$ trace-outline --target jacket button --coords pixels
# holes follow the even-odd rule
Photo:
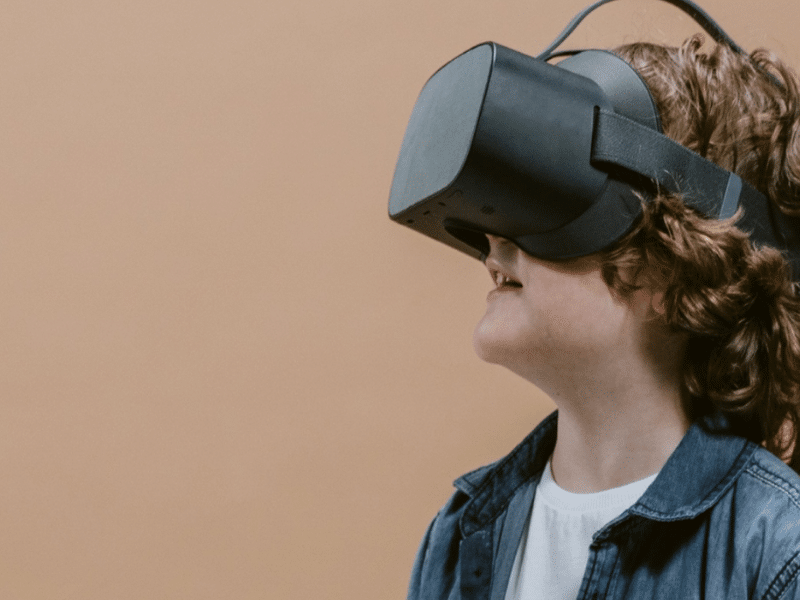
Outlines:
[[[473,573],[476,578],[480,577],[482,574],[482,569],[480,568],[476,568]]]

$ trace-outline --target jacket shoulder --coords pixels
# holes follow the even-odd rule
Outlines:
[[[752,458],[745,469],[743,475],[751,480],[751,485],[762,489],[767,493],[783,499],[791,505],[796,510],[800,510],[800,475],[777,457],[760,446],[753,454]]]
[[[446,503],[439,511],[430,523],[420,544],[412,570],[407,599],[412,600],[420,600],[430,598],[445,598],[456,584],[455,578],[456,573],[452,567],[457,563],[461,536],[459,522],[465,508],[471,497],[461,489],[457,489]]]
[[[784,598],[790,589],[797,591],[800,581],[800,476],[773,454],[760,447],[754,453],[736,485],[735,518],[747,527],[746,540],[746,563],[755,578],[755,588],[763,593],[757,597],[770,598]]]

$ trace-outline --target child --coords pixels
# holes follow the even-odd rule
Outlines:
[[[559,408],[504,459],[457,479],[455,494],[432,522],[419,549],[408,594],[413,599],[482,598],[496,600],[627,598],[800,598],[800,455],[800,444],[796,444],[800,395],[800,303],[787,261],[776,249],[754,246],[732,218],[721,221],[705,218],[682,202],[680,195],[663,193],[643,201],[643,215],[630,232],[606,250],[580,258],[554,262],[533,258],[507,239],[487,234],[490,250],[485,264],[495,284],[473,338],[480,359],[504,366],[546,392]],[[640,43],[616,49],[644,78],[658,106],[665,134],[751,183],[787,214],[800,214],[800,98],[796,76],[766,51],[755,51],[749,59],[722,45],[701,52],[702,36],[695,36],[676,49]]]

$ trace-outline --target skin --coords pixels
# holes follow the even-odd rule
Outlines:
[[[686,336],[669,330],[660,319],[663,312],[657,290],[641,289],[625,299],[615,296],[602,279],[598,258],[593,256],[556,263],[533,258],[506,239],[488,235],[491,250],[485,263],[492,276],[499,272],[519,282],[520,286],[503,285],[488,294],[486,312],[474,330],[473,345],[480,359],[509,369],[546,392],[559,408],[557,440],[551,464],[555,480],[563,489],[578,493],[598,492],[639,480],[658,472],[688,430],[689,422],[681,407],[680,374],[686,347]]]

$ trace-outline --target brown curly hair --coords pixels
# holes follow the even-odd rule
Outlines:
[[[726,413],[738,433],[762,445],[800,471],[800,443],[795,443],[800,425],[800,301],[787,260],[774,248],[753,246],[747,235],[735,226],[738,215],[723,221],[707,219],[683,203],[679,195],[659,194],[643,203],[643,216],[624,238],[602,253],[602,274],[611,288],[624,296],[643,283],[663,291],[666,322],[689,336],[682,383],[685,410],[692,420],[716,410]],[[720,44],[703,52],[703,35],[693,36],[678,49],[645,43],[628,44],[614,50],[644,77],[660,110],[664,134],[746,180],[769,197],[786,214],[800,215],[800,86],[796,75],[768,50],[756,50],[747,58]],[[632,271],[638,275],[632,280],[621,275]]]

